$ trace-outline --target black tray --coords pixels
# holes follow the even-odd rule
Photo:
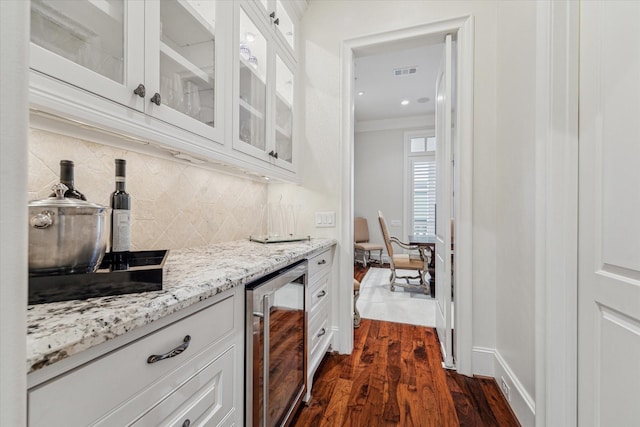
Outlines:
[[[98,270],[93,273],[64,274],[29,277],[29,299],[28,304],[37,304],[89,298],[162,290],[163,267],[169,251],[164,249],[155,251],[147,251],[129,252],[129,269],[117,270],[112,269],[112,253],[106,254]]]

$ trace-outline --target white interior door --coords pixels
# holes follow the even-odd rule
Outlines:
[[[640,33],[636,30],[640,19],[640,1],[582,1],[580,16],[579,218],[578,331],[578,423],[581,427],[598,426],[631,426],[640,423],[640,106]]]
[[[436,242],[435,265],[437,307],[436,312],[436,329],[440,340],[444,363],[446,367],[454,368],[453,341],[452,301],[451,244],[452,184],[452,175],[451,171],[452,158],[452,35],[446,35],[441,68],[436,85],[436,202]]]

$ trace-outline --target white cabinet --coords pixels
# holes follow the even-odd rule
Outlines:
[[[30,426],[57,426],[80,425],[113,426],[199,425],[214,426],[230,423],[242,424],[243,402],[243,335],[242,318],[244,289],[240,288],[222,294],[207,306],[160,329],[124,345],[29,389],[28,394],[28,417]]]
[[[307,372],[307,387],[306,402],[310,398],[314,374],[329,348],[333,334],[330,325],[331,302],[332,296],[331,289],[333,248],[330,248],[308,259],[309,272],[307,298],[308,324],[308,338],[307,347],[308,351]]]
[[[280,32],[279,26],[268,23],[260,13],[260,3],[248,3],[242,2],[236,4],[235,19],[237,23],[235,38],[235,70],[234,89],[233,148],[261,160],[295,172],[295,133],[294,124],[295,102],[296,66],[293,54],[293,44],[286,50],[278,40]],[[293,43],[293,21],[286,15],[291,27],[291,43]]]
[[[166,0],[161,1],[121,0],[32,0],[31,5],[31,68],[45,75],[148,115],[212,141],[224,143],[224,80],[228,78],[221,64],[225,64],[225,48],[229,43],[229,25],[231,6],[226,1]],[[131,120],[130,114],[120,118]]]
[[[295,17],[295,12],[289,8],[295,6],[295,2],[278,0],[261,0],[253,3],[257,6],[259,13],[264,21],[271,25],[281,46],[288,51],[291,56],[296,57],[296,39],[297,21]]]

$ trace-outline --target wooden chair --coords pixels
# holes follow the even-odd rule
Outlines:
[[[383,214],[379,210],[378,215],[379,221],[385,244],[389,256],[391,273],[390,278],[390,290],[394,291],[396,286],[422,289],[425,293],[429,294],[429,286],[426,277],[431,254],[424,250],[420,251],[418,246],[405,243],[394,237],[390,237],[388,232]],[[408,250],[418,250],[418,254],[394,254],[393,248],[393,244]],[[399,275],[397,270],[413,270],[417,272],[418,276]],[[418,284],[411,283],[410,280],[419,280]],[[398,280],[404,280],[404,283]]]
[[[360,217],[356,217],[354,220],[354,252],[356,256],[356,262],[358,261],[357,257],[358,253],[362,253],[362,259],[363,267],[366,267],[371,255],[371,251],[379,251],[379,261],[382,265],[382,257],[383,245],[369,242],[370,237],[369,236],[368,224],[366,218]]]

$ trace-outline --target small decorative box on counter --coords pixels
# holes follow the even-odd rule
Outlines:
[[[46,275],[39,276],[35,275],[29,276],[29,305],[80,299],[162,290],[163,269],[169,250],[157,250],[155,251],[144,251],[130,252],[128,259],[128,268],[115,269],[112,253],[107,253],[97,271],[93,273]]]

